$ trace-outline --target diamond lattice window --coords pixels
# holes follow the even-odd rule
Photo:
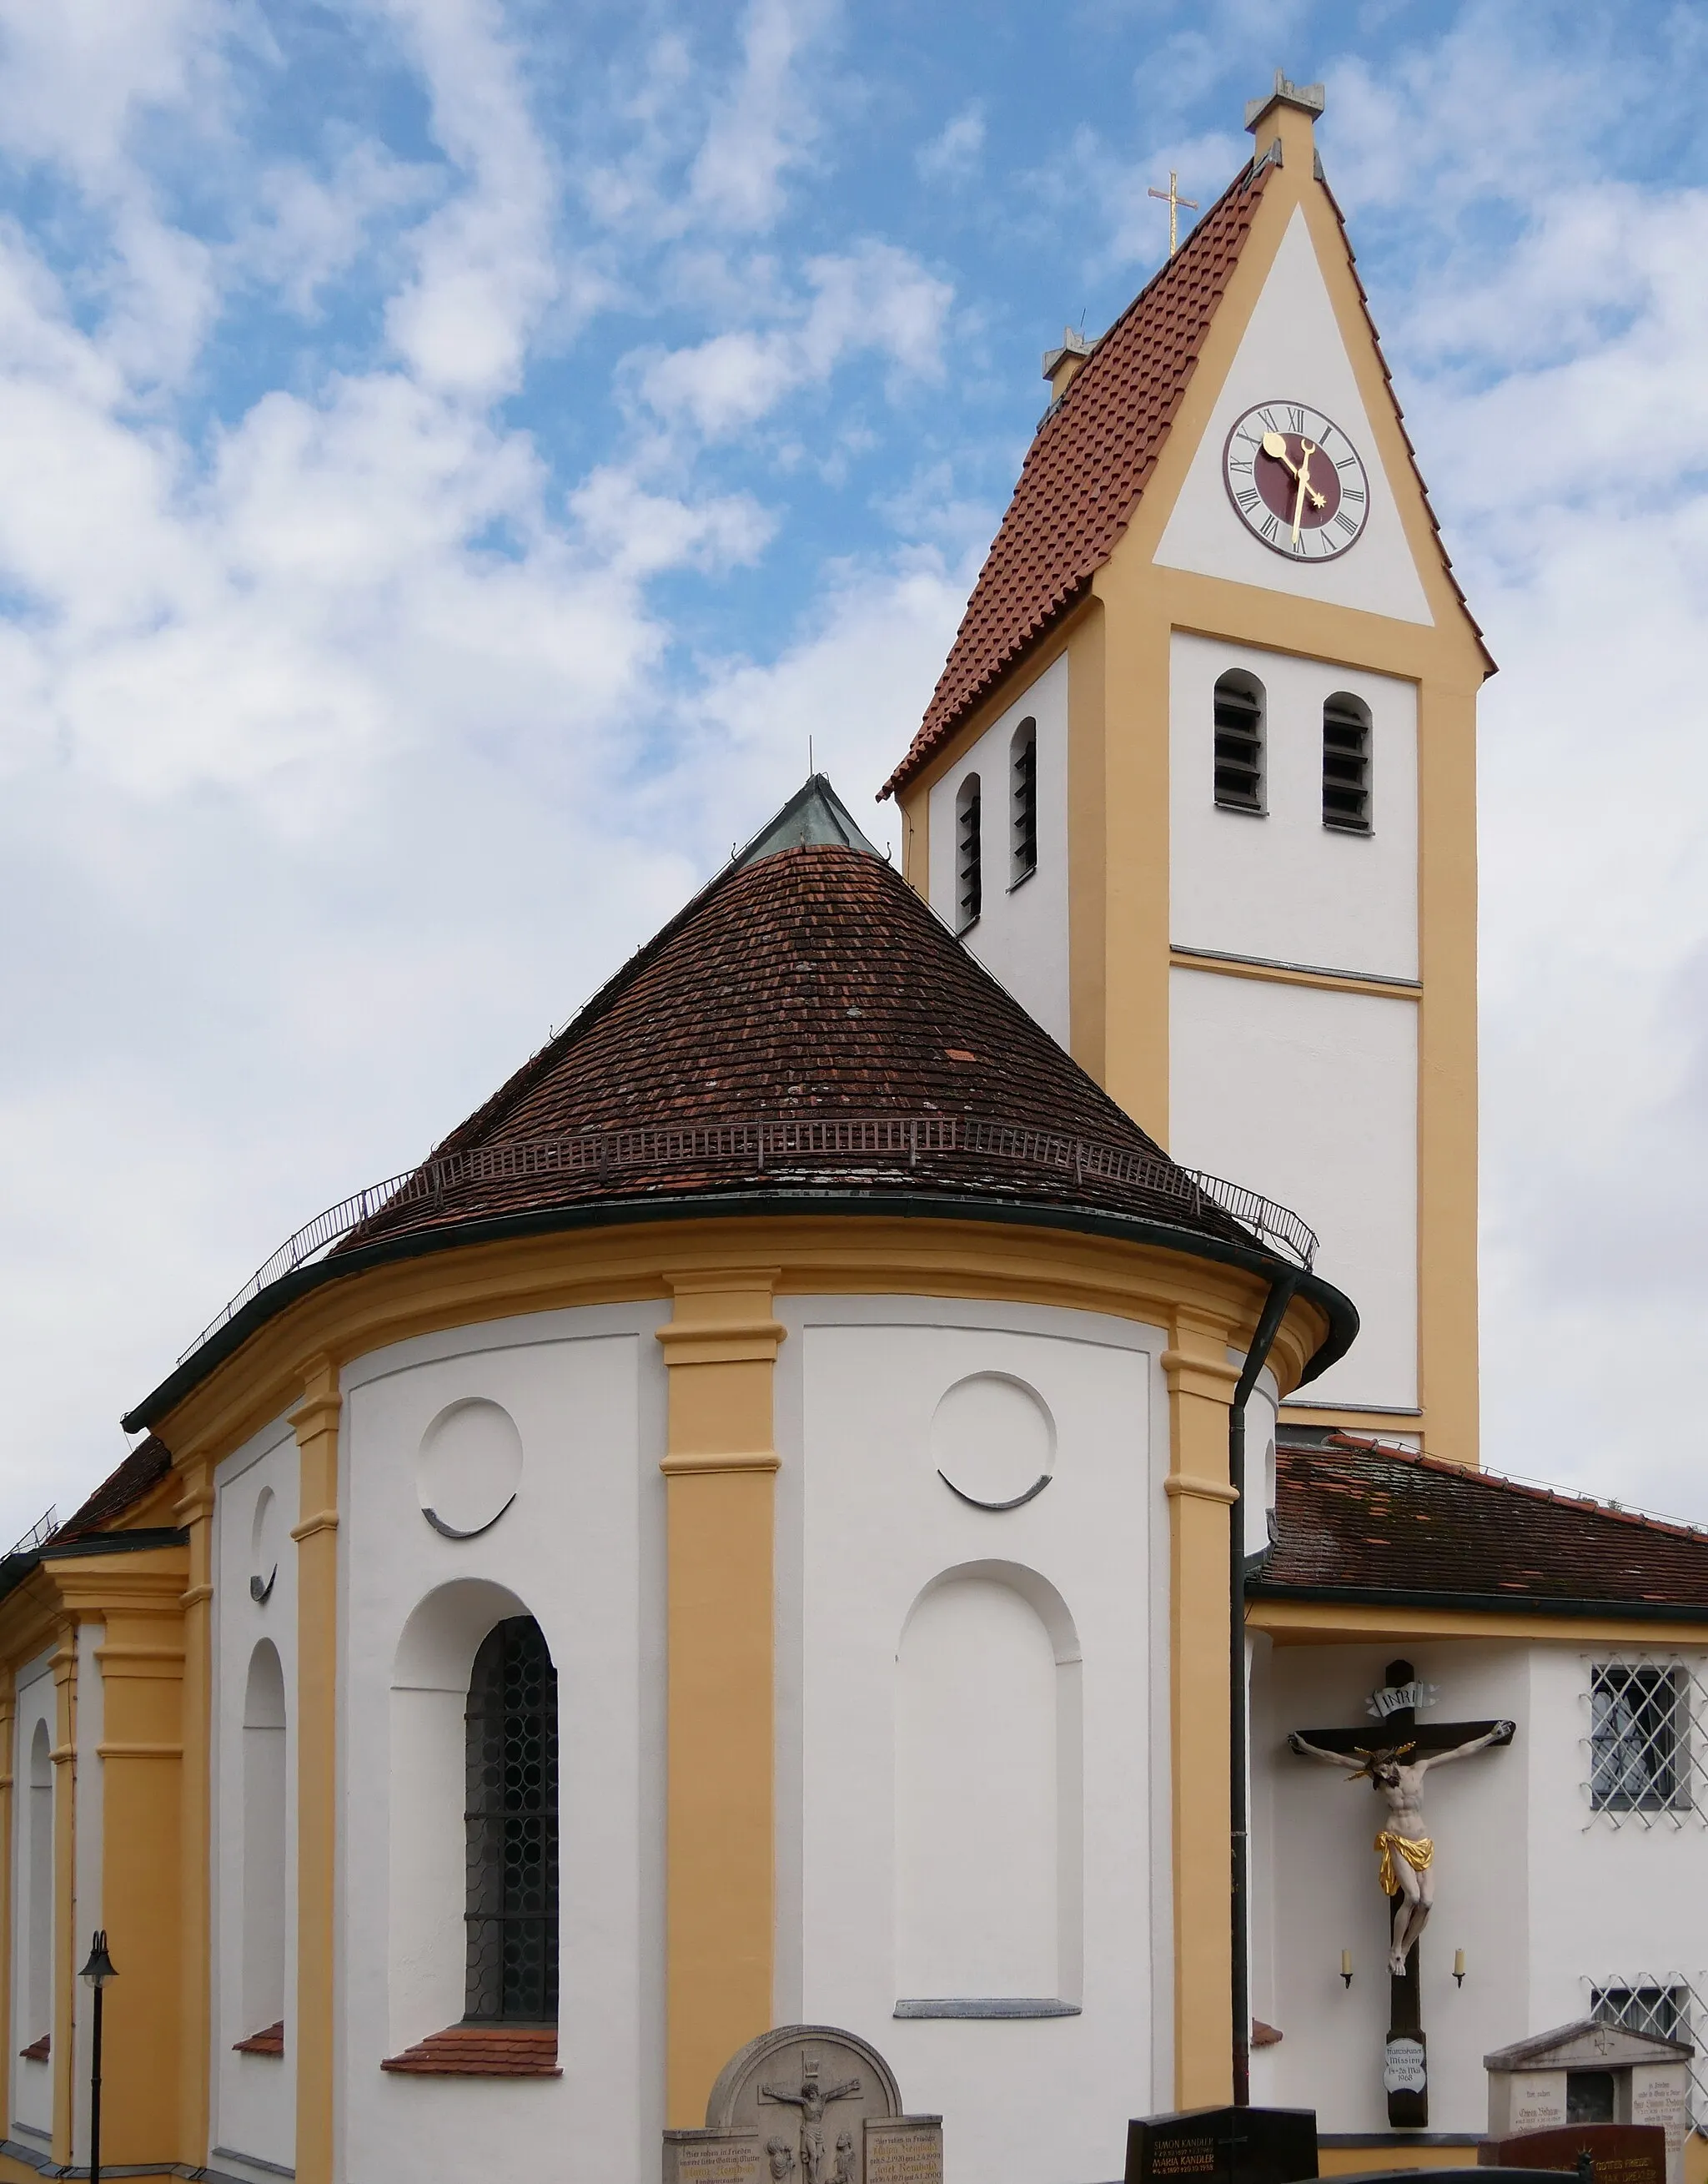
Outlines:
[[[501,1622],[487,1635],[476,1657],[466,1716],[466,2022],[555,2024],[558,2012],[559,1903],[558,1720],[556,1673],[540,1629],[530,1617]]]
[[[1694,1981],[1676,1971],[1661,1976],[1649,1971],[1586,1981],[1590,1992],[1590,2014],[1598,2021],[1694,2045],[1693,2024],[1708,2023],[1702,2000],[1703,1981]],[[1690,2064],[1689,2121],[1698,2130],[1708,2126],[1708,2057],[1700,2050]]]
[[[1704,1736],[1708,1702],[1699,1668],[1676,1658],[1636,1658],[1594,1660],[1589,1663],[1589,1779],[1586,1786],[1592,1813],[1618,1826],[1629,1815],[1648,1827],[1660,1816],[1679,1826],[1689,1813],[1705,1819]]]

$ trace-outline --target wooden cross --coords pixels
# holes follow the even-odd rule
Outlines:
[[[1419,1683],[1409,1661],[1395,1660],[1388,1664],[1383,1685],[1370,1702],[1372,1719],[1365,1725],[1348,1730],[1309,1730],[1301,1733],[1310,1745],[1369,1764],[1369,1756],[1379,1748],[1403,1748],[1406,1758],[1451,1751],[1502,1726],[1494,1721],[1418,1723],[1417,1704],[1429,1702],[1429,1690]],[[1420,1942],[1412,1943],[1403,1975],[1390,1974],[1389,2042],[1415,2043],[1420,2058],[1427,2051],[1421,2015]],[[1388,2087],[1387,2098],[1390,2127],[1418,2129],[1428,2127],[1427,2076],[1419,2085]],[[1397,1918],[1402,1899],[1395,1898],[1390,1918]]]
[[[1168,190],[1165,192],[1152,187],[1148,191],[1149,197],[1168,203],[1170,209],[1170,229],[1169,254],[1171,259],[1176,254],[1178,248],[1177,211],[1182,205],[1195,212],[1200,209],[1197,202],[1182,198],[1177,192],[1177,174],[1171,170]]]

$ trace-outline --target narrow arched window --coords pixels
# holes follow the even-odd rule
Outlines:
[[[49,1732],[46,1720],[37,1720],[31,1743],[28,1789],[27,1954],[25,1966],[28,2036],[45,2060],[52,2015],[52,1955],[53,1912],[53,1793]]]
[[[542,1635],[532,1618],[505,1619],[489,1632],[475,1658],[466,1716],[466,2021],[555,2024],[558,2013],[559,1919],[558,1678]]]
[[[1037,769],[1037,733],[1035,719],[1027,717],[1017,727],[1010,744],[1011,816],[1011,884],[1018,884],[1036,869],[1038,860]]]
[[[981,788],[979,776],[972,773],[962,783],[957,797],[956,813],[957,930],[965,930],[978,919],[982,908]]]
[[[1324,825],[1343,831],[1368,833],[1371,829],[1371,724],[1370,710],[1360,699],[1338,692],[1327,700],[1323,708],[1323,755],[1322,817]]]
[[[1214,765],[1215,804],[1219,808],[1261,815],[1265,809],[1265,695],[1262,683],[1242,671],[1225,672],[1216,682],[1214,696]]]
[[[249,1663],[242,1736],[242,1900],[243,1948],[242,1988],[244,2031],[249,2039],[283,2033],[286,1947],[286,1696],[280,1656],[271,1641],[263,1640],[255,1647]]]

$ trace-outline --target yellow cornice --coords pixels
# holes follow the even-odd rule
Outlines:
[[[1220,976],[1420,1003],[1423,991],[1419,982],[1335,971],[1206,951],[1174,943],[1170,950],[1170,967]]]
[[[177,1457],[217,1461],[281,1414],[302,1414],[311,1374],[323,1406],[336,1401],[324,1382],[331,1363],[447,1328],[572,1306],[676,1299],[678,1346],[710,1341],[774,1349],[780,1329],[769,1311],[732,1311],[706,1292],[716,1316],[693,1314],[709,1279],[726,1295],[732,1279],[755,1283],[776,1267],[775,1295],[908,1294],[1052,1305],[1168,1325],[1182,1306],[1196,1306],[1219,1324],[1250,1325],[1266,1293],[1260,1274],[1155,1245],[1061,1230],[945,1218],[754,1213],[551,1232],[436,1251],[354,1273],[294,1301],[210,1373],[156,1428]],[[1321,1309],[1303,1298],[1291,1306],[1275,1351],[1285,1393],[1328,1330]]]
[[[1257,1598],[1248,1603],[1248,1627],[1267,1633],[1277,1646],[1388,1642],[1394,1640],[1504,1638],[1515,1641],[1582,1644],[1617,1643],[1640,1647],[1708,1647],[1708,1624],[1620,1617],[1615,1609],[1597,1616],[1572,1616],[1519,1610],[1471,1609]]]

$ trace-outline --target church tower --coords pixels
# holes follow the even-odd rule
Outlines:
[[[1255,156],[1121,317],[1094,345],[1071,337],[1044,361],[1053,394],[918,736],[887,787],[903,810],[906,874],[980,958],[1114,1096],[1183,1164],[1248,1181],[1304,1214],[1321,1236],[1318,1268],[1357,1301],[1363,1332],[1351,1352],[1285,1407],[1290,1422],[1376,1431],[1469,1463],[1477,1454],[1475,702],[1493,663],[1452,577],[1313,136],[1323,92],[1281,78],[1247,113]]]

